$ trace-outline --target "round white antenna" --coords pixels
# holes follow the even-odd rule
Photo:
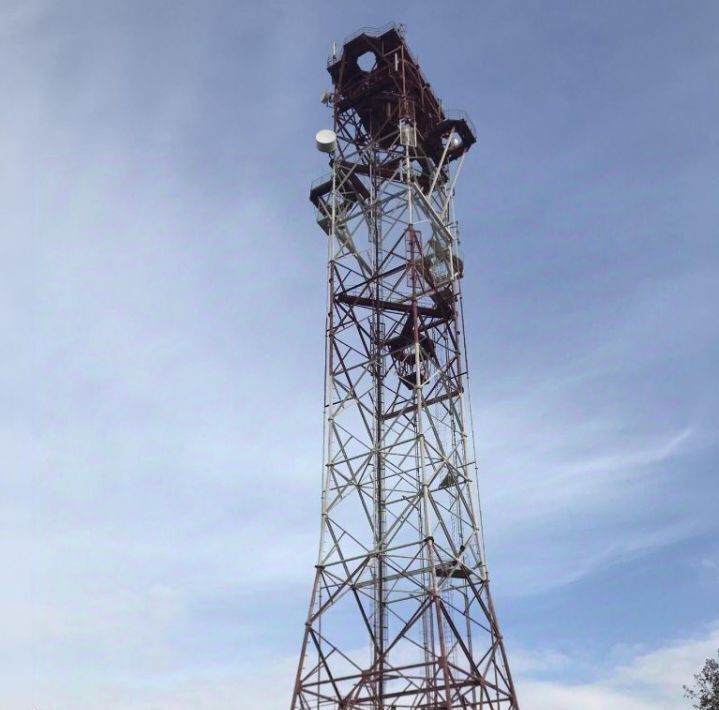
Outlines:
[[[322,129],[316,133],[316,146],[318,151],[325,153],[332,153],[336,149],[337,141],[336,135],[331,129]]]
[[[454,133],[450,140],[450,151],[455,151],[463,147],[463,141],[460,135]]]

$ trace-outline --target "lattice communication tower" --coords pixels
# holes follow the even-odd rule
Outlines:
[[[319,131],[318,148],[330,155],[331,174],[313,185],[310,194],[320,226],[328,236],[328,303],[326,353],[325,439],[320,550],[291,706],[293,710],[360,709],[384,710],[519,709],[489,589],[476,491],[476,467],[468,407],[460,284],[464,273],[452,200],[464,156],[477,139],[467,116],[445,112],[406,45],[402,28],[393,25],[376,31],[364,31],[347,40],[338,56],[334,51],[328,66],[334,89],[324,97],[334,112],[333,131]]]

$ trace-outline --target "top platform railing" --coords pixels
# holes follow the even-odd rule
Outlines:
[[[404,42],[406,35],[406,25],[390,22],[378,27],[363,27],[344,38],[341,47],[334,47],[335,51],[328,56],[327,65],[330,66],[340,59],[344,46],[363,34],[374,37],[378,37],[393,29],[397,32]],[[417,64],[417,61],[405,43],[405,49],[410,58]]]

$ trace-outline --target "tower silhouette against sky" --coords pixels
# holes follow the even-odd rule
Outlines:
[[[333,129],[318,132],[316,146],[330,157],[331,174],[313,184],[310,194],[320,227],[328,234],[328,302],[326,347],[324,457],[320,548],[291,707],[295,710],[360,708],[376,710],[473,708],[511,710],[519,708],[489,589],[477,495],[475,458],[468,404],[461,290],[463,270],[453,198],[462,162],[477,138],[466,115],[445,111],[408,49],[401,27],[392,26],[353,35],[328,62],[333,89],[323,97],[334,113]]]

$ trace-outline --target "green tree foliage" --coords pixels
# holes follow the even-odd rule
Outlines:
[[[684,686],[685,696],[693,701],[693,707],[698,710],[719,710],[719,662],[709,657],[700,673],[694,675],[695,682],[693,687]],[[719,651],[717,655],[719,659]]]

